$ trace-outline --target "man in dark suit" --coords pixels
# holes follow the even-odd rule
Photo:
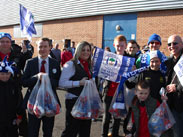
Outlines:
[[[39,40],[38,45],[38,57],[33,58],[27,61],[24,69],[24,73],[22,79],[23,85],[24,87],[28,87],[28,90],[25,96],[24,100],[24,104],[27,105],[27,102],[29,98],[29,96],[37,81],[37,80],[41,80],[42,75],[46,72],[49,76],[52,87],[53,90],[57,98],[57,99],[59,103],[59,100],[56,92],[56,88],[57,88],[60,75],[61,72],[59,62],[49,56],[50,50],[51,48],[49,44],[49,39],[47,38],[43,38]],[[42,116],[44,117],[38,119],[36,116],[29,113],[28,114],[28,119],[29,117],[28,124],[28,137],[38,137],[39,135],[40,122],[42,121],[43,123],[43,136],[46,137],[52,137],[52,133],[54,125],[54,117],[50,117]]]

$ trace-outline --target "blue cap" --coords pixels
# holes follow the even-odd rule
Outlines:
[[[161,37],[158,35],[154,33],[155,34],[153,34],[149,37],[148,44],[148,46],[150,42],[155,40],[159,42],[160,42],[160,46],[162,44],[161,41]]]
[[[11,35],[8,33],[0,32],[0,39],[4,37],[6,37],[10,39],[11,41]]]
[[[6,58],[2,59],[4,60],[0,62],[0,72],[6,72],[4,73],[11,72],[14,76],[15,67],[12,65],[16,63],[12,62],[8,62],[7,60],[7,56],[4,57]]]

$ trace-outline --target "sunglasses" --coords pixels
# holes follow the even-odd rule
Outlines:
[[[175,42],[171,42],[173,43],[168,43],[167,45],[170,46],[173,44],[173,46],[177,45],[179,43]]]
[[[149,43],[152,44],[160,45],[160,42],[153,41],[151,42]]]

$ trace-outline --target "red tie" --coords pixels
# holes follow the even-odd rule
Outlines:
[[[41,72],[45,73],[46,71],[45,70],[45,66],[44,65],[46,62],[44,59],[41,64],[42,64],[41,67],[40,72]]]

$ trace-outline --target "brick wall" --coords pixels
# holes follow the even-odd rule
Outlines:
[[[63,39],[71,39],[71,40],[76,42],[76,44],[81,41],[87,41],[96,45],[100,47],[102,47],[103,23],[103,16],[94,16],[92,17],[88,17],[69,19],[59,20],[43,22],[43,37],[48,37],[52,39],[53,39],[53,44],[58,43],[62,46],[60,46],[62,49],[63,43]],[[7,27],[0,27],[0,32],[7,32],[11,34],[13,37],[13,26],[9,26]],[[32,40],[32,44],[35,48],[35,52],[34,56],[38,55],[37,54],[37,50],[36,41],[40,38],[34,38],[33,36]],[[17,44],[21,44],[20,43],[22,39],[20,38],[12,38],[16,40]]]
[[[94,16],[92,17],[87,17],[70,19],[60,20],[45,22],[43,26],[43,32],[44,36],[49,37],[53,39],[55,44],[57,42],[61,44],[61,47],[63,44],[63,39],[70,39],[76,42],[76,44],[79,42],[84,40],[94,44],[95,45],[102,46],[102,39],[103,21],[103,16]]]
[[[183,9],[178,9],[180,10],[172,10],[156,11],[140,12],[138,13],[137,24],[137,42],[142,46],[146,44],[150,35],[151,35],[154,33],[156,33],[161,36],[162,40],[162,45],[160,50],[161,50],[167,55],[169,55],[169,53],[167,49],[167,40],[169,36],[173,34],[177,34],[181,36],[182,38],[183,34]]]
[[[12,26],[7,26],[5,27],[0,27],[0,32],[6,32],[11,34],[12,36],[13,32]]]

